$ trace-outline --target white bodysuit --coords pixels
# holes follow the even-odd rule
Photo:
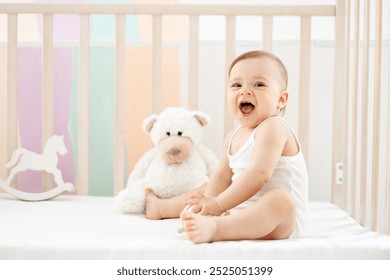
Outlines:
[[[308,214],[307,206],[308,196],[308,179],[307,170],[300,144],[294,132],[291,127],[283,118],[278,118],[287,124],[293,133],[297,144],[298,144],[299,150],[297,154],[289,157],[281,156],[278,162],[270,180],[263,188],[249,199],[231,210],[231,212],[248,206],[259,199],[262,196],[269,191],[276,189],[282,189],[288,191],[292,196],[296,204],[297,209],[296,228],[290,238],[301,236],[305,226]],[[256,128],[252,133],[246,143],[234,154],[229,153],[233,137],[241,127],[241,126],[235,130],[230,139],[227,154],[229,161],[229,165],[233,172],[232,181],[234,181],[239,177],[241,172],[247,168],[250,162],[251,157],[253,153]]]

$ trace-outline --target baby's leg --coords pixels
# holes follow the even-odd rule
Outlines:
[[[156,196],[151,189],[146,189],[145,194],[145,210],[146,218],[156,220],[167,218],[176,218],[180,217],[180,214],[186,205],[182,203],[189,200],[191,195],[196,192],[202,192],[203,194],[204,189],[204,185],[195,189],[194,191],[187,193],[174,197],[167,199],[161,199]]]
[[[161,199],[157,197],[151,189],[146,189],[145,194],[145,214],[147,219],[157,220],[167,218],[178,218],[182,210],[184,209],[185,205],[182,204],[182,202],[189,198],[190,193],[167,199]]]
[[[192,213],[183,213],[183,220],[184,226],[189,238],[195,243],[200,243],[224,240],[263,239],[285,239],[289,237],[295,229],[296,211],[294,200],[288,192],[281,190],[273,190],[264,195],[257,201],[250,206],[232,215],[216,217],[204,216]]]

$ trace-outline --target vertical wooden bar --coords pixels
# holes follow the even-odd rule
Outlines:
[[[160,112],[162,104],[162,96],[161,98],[162,92],[162,15],[152,15],[153,19],[152,50],[152,112],[156,113]]]
[[[0,139],[0,167],[4,167],[9,159],[7,158],[8,154],[7,147],[7,127],[8,125],[7,106],[7,62],[3,60],[0,64],[0,135],[3,135]],[[7,168],[0,168],[0,178],[5,180],[7,177]],[[4,189],[0,189],[0,193],[2,193]]]
[[[300,49],[299,80],[299,114],[298,118],[299,118],[298,132],[302,147],[303,153],[308,164],[309,160],[309,136],[310,122],[309,124],[310,116],[310,67],[311,45],[311,17],[307,16],[303,16],[301,19],[300,42]]]
[[[374,66],[374,99],[373,122],[372,147],[373,147],[372,162],[372,172],[371,195],[371,227],[374,231],[378,230],[378,214],[379,184],[380,158],[381,120],[381,84],[382,70],[381,66],[382,60],[382,11],[383,5],[382,0],[376,0],[375,25],[375,43]]]
[[[225,72],[225,77],[224,100],[224,136],[226,136],[228,132],[234,127],[233,120],[229,114],[228,106],[227,105],[226,92],[228,80],[228,76],[227,74],[228,68],[235,56],[235,52],[236,24],[236,16],[226,16],[225,21]]]
[[[361,140],[361,175],[360,198],[360,221],[363,226],[367,226],[367,192],[368,154],[367,150],[368,148],[368,114],[369,80],[369,59],[370,37],[370,0],[365,0],[364,11],[364,35],[363,42],[364,40],[363,51],[363,65],[362,88],[362,117]]]
[[[54,129],[54,73],[53,34],[53,14],[43,14],[43,34],[42,63],[43,67],[42,80],[43,95],[42,102],[42,148],[49,138],[53,135]],[[53,187],[53,178],[46,174],[43,174],[43,190],[46,191]]]
[[[344,29],[345,33],[344,42],[344,51],[343,76],[345,80],[344,83],[344,102],[345,106],[344,111],[344,126],[345,124],[344,133],[345,133],[343,147],[344,145],[343,168],[343,186],[340,193],[340,197],[341,207],[348,211],[348,200],[347,198],[349,182],[348,183],[349,165],[348,159],[349,145],[349,135],[348,124],[349,112],[351,108],[349,101],[349,81],[350,77],[349,72],[349,68],[350,60],[349,62],[350,44],[350,0],[345,0],[345,14]]]
[[[89,103],[89,85],[90,77],[89,73],[90,53],[90,14],[79,15],[80,28],[79,26],[79,66],[78,111],[78,160],[77,185],[77,193],[81,195],[87,195],[89,190],[89,115],[90,108]]]
[[[193,16],[189,16],[189,47],[188,62],[189,66],[188,73],[188,107],[190,110],[194,110],[198,108],[198,94],[199,72],[198,74],[199,68],[199,16],[195,15],[191,15]]]
[[[357,207],[356,204],[357,195],[356,188],[357,181],[356,179],[358,175],[357,170],[357,156],[358,152],[357,147],[357,142],[358,134],[357,136],[358,118],[358,87],[359,81],[358,77],[359,73],[359,61],[360,39],[360,1],[355,1],[354,18],[354,40],[353,67],[353,81],[352,98],[353,102],[352,113],[352,119],[351,123],[352,127],[351,160],[351,213],[352,217],[356,218]]]
[[[390,113],[388,110],[387,113],[387,138],[386,136],[387,142],[386,148],[387,152],[386,162],[387,168],[386,167],[385,196],[385,233],[389,235],[390,235],[390,219],[387,217],[390,217],[390,120],[389,122],[390,117]],[[388,92],[390,88],[390,71],[388,71],[387,78],[388,76],[388,82],[387,84],[388,88]],[[388,94],[387,97],[387,108],[390,108],[390,99]],[[388,55],[389,53],[388,69],[390,69],[390,47],[389,50]],[[390,10],[389,8],[389,12],[388,16],[390,19]],[[389,30],[389,39],[390,37],[390,28]],[[390,4],[389,7],[390,8]]]
[[[125,23],[126,15],[116,15],[116,88],[115,111],[115,138],[114,173],[114,195],[124,188],[125,172],[125,97],[125,90],[126,86],[125,73],[126,49],[125,28]]]
[[[263,40],[262,38],[263,44],[263,50],[267,51],[272,52],[273,38],[273,16],[263,16]]]
[[[17,22],[18,18],[17,14],[8,14],[7,19],[7,93],[8,91],[7,100],[7,118],[7,130],[6,134],[7,142],[7,159],[10,159],[13,152],[17,147],[18,130],[17,103],[17,50],[18,41],[17,36]],[[13,183],[17,182],[14,178]]]
[[[345,29],[346,23],[346,4],[345,0],[338,0],[336,6],[336,11],[335,24],[336,28],[335,39],[334,68],[334,86],[333,109],[333,117],[332,166],[332,202],[341,207],[345,206],[342,199],[343,193],[343,183],[337,180],[337,172],[336,168],[342,168],[345,163],[345,149],[344,145],[346,141],[346,122],[344,113],[346,109],[346,99],[349,95],[345,91],[345,81],[347,77],[344,77],[345,73],[344,67],[345,59],[345,46],[347,39],[347,33]]]

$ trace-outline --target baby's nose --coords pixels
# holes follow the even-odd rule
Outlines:
[[[239,94],[244,95],[251,95],[252,93],[251,89],[247,88],[248,87],[244,87],[241,89],[241,93]]]

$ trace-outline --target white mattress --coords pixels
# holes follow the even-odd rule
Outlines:
[[[4,193],[0,195],[0,259],[194,259],[354,259],[390,259],[390,237],[369,231],[358,224],[345,212],[330,203],[320,202],[310,202],[310,219],[304,236],[298,239],[275,241],[234,241],[195,245],[189,241],[176,238],[175,232],[181,222],[177,219],[157,221],[146,220],[143,215],[124,215],[117,212],[113,197],[100,197],[64,195],[50,201],[36,202],[26,202],[17,200]]]

